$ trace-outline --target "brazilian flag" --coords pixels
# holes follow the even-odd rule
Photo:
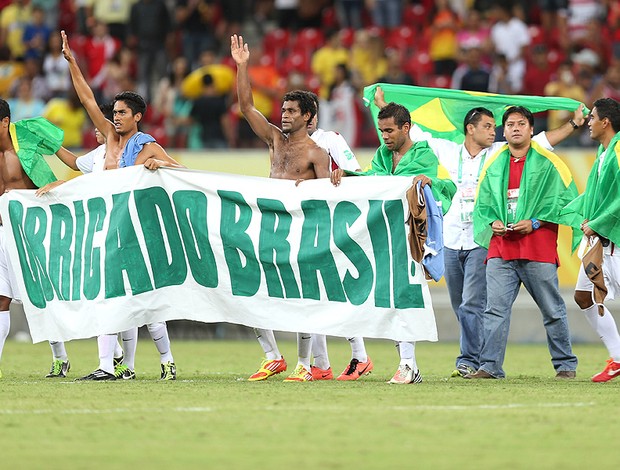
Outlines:
[[[575,111],[581,103],[573,99],[558,97],[545,97],[518,95],[504,95],[479,92],[378,83],[364,88],[364,102],[370,109],[376,124],[379,109],[374,102],[375,91],[378,85],[383,90],[386,102],[395,102],[404,106],[410,111],[412,122],[416,124],[436,138],[441,138],[460,143],[464,141],[463,124],[466,114],[474,107],[484,107],[493,112],[497,126],[501,124],[503,113],[508,107],[517,105],[525,107],[533,113],[549,110],[558,110]],[[590,110],[584,109],[584,115]]]
[[[25,172],[37,187],[41,187],[49,183],[56,181],[56,177],[42,155],[54,155],[62,145],[64,137],[64,132],[46,119],[41,117],[36,118],[25,119],[11,123],[9,130],[16,153]]]
[[[620,247],[620,199],[618,195],[620,191],[620,132],[614,136],[609,145],[601,166],[600,160],[604,150],[603,146],[599,146],[597,156],[587,181],[585,192],[575,199],[564,209],[563,214],[569,215],[575,214],[580,222],[587,218],[589,227],[597,233],[610,240]]]
[[[578,192],[570,170],[558,156],[533,141],[525,160],[516,210],[515,220],[523,220],[535,218],[543,221],[570,226],[573,230],[572,250],[576,250],[582,235],[580,229],[581,220],[576,214],[563,214],[562,209],[577,197]],[[507,224],[507,195],[509,175],[510,152],[507,143],[487,160],[481,172],[473,214],[474,232],[474,240],[481,246],[488,247],[492,234],[491,224],[497,219]]]

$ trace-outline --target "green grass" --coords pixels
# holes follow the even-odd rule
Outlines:
[[[620,381],[593,385],[588,378],[603,367],[606,353],[602,344],[574,346],[581,363],[576,381],[556,381],[545,345],[509,345],[505,367],[509,379],[498,381],[471,381],[448,379],[458,345],[446,343],[419,343],[416,351],[425,382],[418,385],[396,386],[386,384],[399,363],[391,341],[369,341],[367,348],[376,365],[374,373],[357,382],[343,383],[335,381],[285,385],[279,376],[261,384],[244,381],[260,362],[260,347],[255,341],[172,342],[179,378],[177,382],[159,382],[159,360],[150,340],[138,344],[138,381],[91,383],[43,379],[51,361],[48,344],[33,345],[9,341],[4,349],[0,387],[1,468],[230,468],[360,469],[405,467],[438,469],[447,468],[611,468],[616,466],[613,440],[619,430],[614,406],[620,403]],[[74,341],[67,346],[72,364],[71,379],[89,372],[97,365],[96,341]],[[330,356],[335,372],[340,373],[351,354],[346,340],[329,338]],[[294,342],[280,344],[292,370],[296,353]]]

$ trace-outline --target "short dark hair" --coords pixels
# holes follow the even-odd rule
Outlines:
[[[493,119],[494,119],[494,115],[489,109],[482,107],[477,107],[470,110],[465,116],[464,121],[463,128],[465,133],[467,133],[467,125],[471,123],[476,127],[481,120],[483,115],[485,115]]]
[[[317,112],[317,107],[313,98],[308,91],[302,90],[293,90],[295,91],[288,92],[283,96],[283,101],[294,101],[298,103],[302,114],[310,113],[310,117],[308,122],[313,119]]]
[[[315,104],[316,108],[316,113],[318,116],[319,106],[319,99],[315,92],[310,91],[306,92],[310,95]]]
[[[504,113],[502,120],[502,125],[505,125],[506,121],[511,114],[520,114],[524,116],[528,121],[531,127],[535,126],[534,125],[534,119],[533,115],[530,110],[522,106],[510,106]]]
[[[610,122],[612,127],[615,132],[620,132],[620,103],[612,98],[602,98],[595,101],[592,108],[596,108],[599,119],[607,118]]]
[[[394,102],[390,102],[380,110],[378,116],[378,120],[385,119],[392,117],[395,123],[399,129],[405,124],[411,125],[411,117],[409,112],[405,106],[398,104]]]
[[[11,118],[10,109],[8,102],[1,98],[0,99],[0,120],[5,118],[6,117]]]
[[[114,98],[113,103],[115,103],[118,101],[123,101],[131,110],[134,115],[140,113],[144,116],[147,106],[145,101],[143,97],[137,93],[130,91],[124,91],[117,94]]]
[[[105,118],[111,121],[113,121],[113,110],[114,104],[112,103],[104,103],[106,104],[101,104],[99,107],[103,114]]]

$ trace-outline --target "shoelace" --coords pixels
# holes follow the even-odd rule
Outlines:
[[[359,360],[355,359],[352,359],[350,362],[349,367],[345,375],[352,375],[355,370],[357,369],[357,365],[359,364]]]
[[[63,362],[60,360],[55,360],[52,365],[52,367],[50,373],[53,374],[57,375],[60,374],[62,367]]]

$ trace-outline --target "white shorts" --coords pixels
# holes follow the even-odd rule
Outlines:
[[[0,296],[4,296],[12,299],[18,301],[21,299],[14,271],[11,265],[6,246],[5,226],[0,225]]]
[[[620,295],[620,247],[616,246],[612,243],[607,247],[603,247],[603,261],[602,270],[603,268],[604,281],[608,291],[605,300],[614,300],[616,296]],[[593,292],[593,285],[587,275],[581,262],[575,290]]]

